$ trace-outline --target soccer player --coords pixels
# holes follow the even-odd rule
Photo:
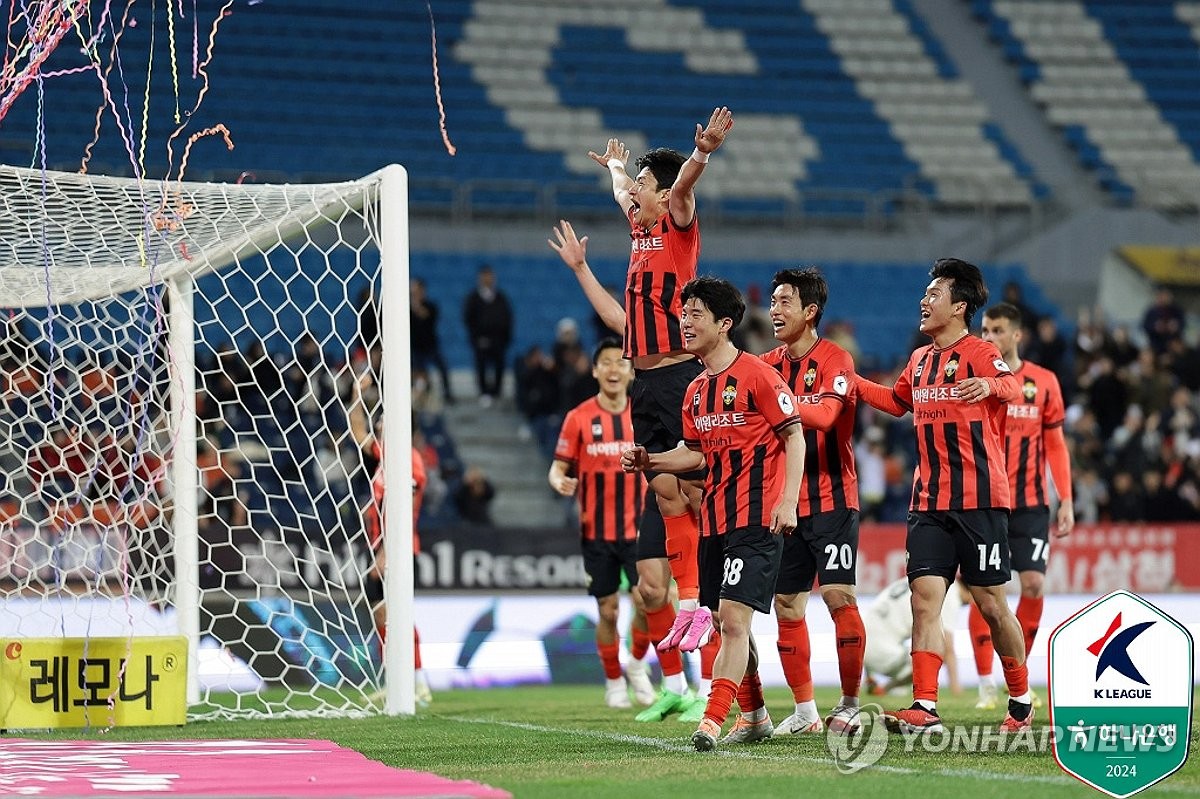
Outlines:
[[[586,236],[579,240],[569,222],[562,221],[548,242],[572,271],[594,309],[609,328],[624,334],[624,354],[634,362],[636,379],[631,391],[635,440],[655,453],[671,450],[682,439],[680,413],[685,388],[702,369],[694,356],[686,350],[680,331],[681,288],[696,275],[701,238],[694,189],[712,153],[720,147],[733,123],[732,113],[723,106],[713,111],[706,127],[697,124],[694,139],[695,149],[689,158],[665,147],[651,150],[636,160],[637,174],[631,178],[625,168],[630,154],[622,142],[611,138],[604,153],[589,152],[590,157],[609,171],[614,198],[631,226],[632,250],[627,276],[624,306],[596,279],[586,261]],[[700,497],[689,485],[703,474],[679,475],[647,473],[658,513],[648,509],[639,530],[639,558],[663,565],[661,569],[640,565],[639,589],[643,596],[649,628],[661,654],[677,648],[690,652],[706,644],[713,631],[711,613],[699,603],[697,544],[697,522],[691,510]],[[659,701],[638,716],[651,721],[677,711],[688,712],[681,677],[667,680]],[[669,582],[673,576],[679,591],[679,613],[668,602]],[[668,654],[663,669],[676,667]],[[665,541],[655,531],[665,529]]]
[[[644,659],[650,642],[641,598],[637,591],[637,524],[645,497],[645,481],[641,475],[623,472],[620,455],[633,444],[628,390],[633,378],[632,364],[622,354],[622,344],[611,337],[600,342],[594,350],[592,374],[599,383],[600,392],[568,412],[563,422],[548,477],[551,487],[562,496],[577,496],[583,559],[588,581],[588,593],[597,600],[599,620],[596,630],[596,644],[606,677],[605,703],[612,708],[630,708],[629,687],[642,705],[651,705],[656,698]],[[635,610],[632,657],[623,675],[620,661],[617,625],[619,610],[618,590],[622,569],[629,582]]]
[[[851,356],[839,346],[819,336],[817,331],[828,296],[828,285],[818,269],[783,270],[774,275],[769,313],[777,339],[784,344],[760,357],[780,372],[794,395],[806,438],[804,474],[799,494],[798,525],[794,534],[784,537],[784,552],[774,603],[779,628],[778,649],[784,674],[793,695],[796,710],[775,728],[774,736],[821,732],[824,724],[814,702],[810,663],[810,644],[805,613],[814,578],[819,577],[821,596],[834,622],[842,697],[824,721],[835,731],[848,734],[860,727],[857,717],[866,635],[856,602],[855,586],[859,523],[859,504],[853,440],[856,399],[851,383],[855,370]]]
[[[773,730],[763,699],[755,646],[750,630],[753,612],[769,613],[783,548],[781,535],[793,531],[804,459],[804,439],[793,396],[777,371],[757,358],[734,347],[728,336],[741,320],[746,308],[738,292],[728,281],[702,276],[684,286],[681,332],[688,350],[698,355],[705,369],[688,387],[682,409],[684,439],[674,450],[652,454],[642,445],[628,450],[621,459],[626,470],[687,473],[708,465],[700,517],[700,596],[706,607],[716,610],[722,644],[713,666],[713,679],[703,719],[691,739],[698,752],[714,749],[735,696],[743,712],[724,742],[754,742],[770,736]]]
[[[914,621],[912,644],[914,702],[910,708],[885,714],[884,721],[893,732],[944,731],[936,708],[942,632],[938,619],[948,587],[959,573],[988,624],[1000,658],[1011,698],[1001,731],[1029,729],[1033,715],[1021,628],[1005,600],[1004,585],[1011,578],[1007,528],[1010,493],[1004,457],[1005,404],[1019,397],[1018,382],[994,345],[968,333],[973,314],[987,302],[988,291],[978,267],[957,258],[944,258],[934,262],[931,279],[920,302],[920,328],[933,342],[916,350],[891,389],[860,377],[857,386],[860,398],[877,409],[898,416],[912,412],[917,442],[917,462],[906,544]]]
[[[1060,385],[1054,373],[1019,356],[1019,346],[1022,336],[1022,312],[1013,304],[1001,303],[985,311],[981,338],[996,345],[1020,385],[1020,397],[1007,405],[1005,444],[1012,508],[1009,517],[1009,544],[1012,568],[1019,573],[1021,592],[1015,615],[1022,629],[1026,658],[1031,652],[1038,630],[1043,607],[1044,581],[1049,549],[1050,514],[1045,476],[1047,463],[1060,499],[1053,535],[1060,538],[1069,535],[1074,528],[1071,470],[1063,428],[1065,412]],[[989,629],[975,605],[969,610],[969,625],[980,682],[977,709],[995,709],[997,699],[992,673],[994,649]]]
[[[878,693],[886,693],[889,689],[910,683],[912,676],[912,660],[909,649],[913,628],[910,581],[905,577],[888,585],[861,613],[867,637],[864,658],[864,664],[869,682],[877,685],[875,677],[887,677],[887,684],[878,687]],[[963,603],[962,593],[957,583],[947,594],[940,615],[944,644],[939,651],[947,668],[952,692],[957,693],[959,689],[957,667],[953,638],[959,613]]]
[[[373,455],[378,464],[372,477],[372,498],[364,512],[364,523],[372,556],[371,568],[364,582],[364,592],[371,606],[381,649],[386,644],[387,630],[387,618],[383,584],[386,565],[386,551],[383,545],[383,511],[386,485],[383,456],[382,432],[379,428],[373,433],[367,417],[364,394],[373,381],[368,368],[355,383],[350,412],[350,428],[355,441],[364,452]],[[413,504],[413,555],[419,554],[420,547],[417,524],[427,480],[424,462],[415,446],[412,450]],[[415,696],[418,703],[426,707],[432,700],[431,690],[422,666],[419,634],[414,625]]]

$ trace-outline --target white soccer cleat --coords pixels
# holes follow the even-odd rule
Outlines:
[[[608,707],[618,709],[628,709],[632,707],[629,697],[628,690],[628,686],[624,677],[620,677],[615,679],[606,679],[605,698],[605,703]]]
[[[739,714],[734,726],[726,736],[720,740],[720,744],[728,744],[743,743],[747,744],[760,742],[773,736],[774,728],[769,716],[755,722],[748,721],[745,717]]]
[[[860,707],[838,704],[824,720],[825,726],[832,732],[849,735],[859,732],[862,726],[859,717]]]
[[[632,660],[627,665],[625,671],[626,678],[632,690],[635,701],[642,706],[649,706],[657,700],[657,692],[650,681],[649,666],[643,661]]]
[[[996,709],[998,702],[998,692],[996,686],[981,683],[979,686],[979,697],[974,707],[979,710],[992,710]]]
[[[792,735],[811,734],[817,734],[825,732],[822,720],[818,717],[805,717],[794,713],[775,726],[773,737],[787,737]]]

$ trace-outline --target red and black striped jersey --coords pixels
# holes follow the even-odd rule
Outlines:
[[[680,228],[671,220],[669,212],[659,217],[649,229],[633,223],[633,208],[626,213],[631,225],[632,252],[629,264],[625,294],[626,325],[624,339],[624,355],[629,358],[680,351],[684,349],[679,323],[682,307],[680,296],[683,287],[696,276],[700,245],[700,234],[698,216],[688,228]]]
[[[738,529],[756,526],[770,527],[772,514],[782,494],[786,473],[785,452],[780,432],[800,421],[792,394],[777,371],[754,356],[740,351],[731,365],[718,374],[701,373],[690,385],[685,395],[682,417],[684,441],[691,448],[703,451],[708,469],[699,522],[701,536],[719,535]]]
[[[859,509],[856,467],[853,438],[857,397],[850,384],[854,371],[853,358],[842,348],[827,339],[818,339],[811,349],[798,359],[790,356],[785,345],[760,356],[762,360],[777,369],[793,392],[804,429],[806,444],[805,465],[797,514],[801,517],[834,510]],[[832,425],[826,420],[830,413],[834,413]]]
[[[968,334],[949,347],[940,349],[931,344],[916,350],[893,388],[895,399],[913,413],[917,442],[917,461],[911,507],[915,511],[934,511],[996,508],[1009,509],[1011,505],[1003,442],[1007,410],[1004,403],[994,393],[981,402],[971,404],[959,399],[956,383],[970,377],[1005,378],[1009,381],[1015,380],[995,345]]]
[[[365,524],[369,543],[372,549],[378,549],[382,542],[382,519],[386,486],[382,447],[376,442],[374,446],[374,453],[379,462],[372,478],[372,499],[366,510]],[[413,502],[413,552],[419,554],[420,546],[417,523],[428,478],[422,457],[417,449],[412,448]]]
[[[1065,419],[1065,409],[1059,381],[1052,371],[1024,360],[1016,373],[1020,389],[1020,397],[1007,405],[1005,446],[1013,508],[1037,507],[1048,505],[1045,479],[1047,458],[1044,435],[1045,430],[1063,426]]]
[[[620,463],[622,452],[634,446],[630,402],[621,413],[613,413],[602,408],[594,396],[570,411],[564,420],[556,447],[555,458],[574,468],[574,475],[578,480],[577,499],[579,506],[581,536],[584,540],[621,541],[636,541],[638,523],[646,493],[645,479],[640,473],[624,473]]]

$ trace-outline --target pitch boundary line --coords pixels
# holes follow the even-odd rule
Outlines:
[[[473,724],[502,726],[532,732],[573,735],[597,739],[650,746],[668,752],[695,752],[691,746],[653,737],[595,730],[562,728],[501,719],[458,716],[444,716],[447,720]],[[1015,775],[972,769],[941,769],[932,772],[922,769],[874,764],[865,770],[907,775],[926,774],[950,777],[965,777],[994,782],[1019,782],[1035,784],[1076,784],[1076,780],[1066,775]],[[778,762],[790,762],[801,761],[815,764],[836,766],[834,759],[801,754],[777,754],[753,751],[718,748],[712,754],[729,758]],[[1155,789],[1197,794],[1195,789],[1160,782],[1155,785]]]

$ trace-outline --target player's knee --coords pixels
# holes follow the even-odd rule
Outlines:
[[[597,598],[599,621],[604,624],[616,625],[619,614],[619,604],[615,595],[611,595],[607,597]]]
[[[856,604],[856,599],[853,586],[845,585],[831,586],[823,588],[821,594],[824,602],[831,613],[843,607],[851,606]]]
[[[720,633],[723,640],[740,640],[749,636],[750,628],[749,622],[739,614],[728,612],[719,612],[718,616]]]
[[[1021,587],[1021,596],[1033,599],[1041,598],[1044,593],[1044,576],[1040,572],[1032,571],[1030,572],[1022,573],[1020,577]]]
[[[781,621],[799,621],[804,618],[808,594],[776,594],[773,602],[777,618]]]
[[[668,596],[666,586],[653,580],[640,577],[636,590],[645,609],[651,611],[655,610],[666,604]]]
[[[1008,611],[1008,606],[1005,600],[989,594],[976,595],[974,598],[980,613],[988,624],[993,627],[1001,622]]]

